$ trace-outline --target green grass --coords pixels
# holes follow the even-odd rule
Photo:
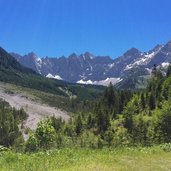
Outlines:
[[[57,150],[46,152],[42,152],[30,154],[24,154],[9,152],[0,153],[0,171],[116,171],[171,171],[171,152],[164,152],[159,148],[153,147],[151,148],[134,148],[114,149],[110,150],[110,149],[95,150],[87,149],[65,149]]]

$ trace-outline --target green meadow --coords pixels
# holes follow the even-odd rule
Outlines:
[[[0,153],[0,171],[171,171],[171,152],[167,152],[158,147],[147,147],[145,148],[134,148],[112,149],[100,149],[95,150],[89,149],[61,149],[44,152],[32,153],[28,154],[18,153],[10,151]]]

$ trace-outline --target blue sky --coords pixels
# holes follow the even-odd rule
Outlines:
[[[114,58],[123,54],[128,48],[135,47],[143,51],[147,51],[157,44],[162,44],[171,39],[171,0],[0,0],[0,45],[8,51],[12,51],[17,52],[23,55],[31,51],[33,51],[40,56],[56,56],[58,57],[63,55],[67,56],[73,52],[80,54],[89,51],[96,55],[109,55]]]

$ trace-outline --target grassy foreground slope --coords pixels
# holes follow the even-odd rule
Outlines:
[[[17,170],[24,171],[76,171],[74,170],[81,171],[119,171],[167,171],[171,170],[171,152],[165,152],[157,147],[152,147],[148,148],[136,148],[114,149],[111,150],[109,149],[94,150],[90,149],[65,149],[57,150],[50,152],[43,152],[28,154],[22,154],[10,152],[0,153],[0,171],[19,171]]]

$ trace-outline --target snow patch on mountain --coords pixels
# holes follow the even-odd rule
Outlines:
[[[150,75],[152,71],[152,69],[146,68],[145,68],[148,72]]]
[[[42,59],[36,56],[35,61],[36,67],[39,74],[41,74],[42,60]]]
[[[59,80],[64,80],[58,75],[53,76],[53,75],[49,73],[46,77],[49,78],[51,78]]]
[[[131,64],[130,64],[126,66],[124,70],[129,70],[133,68],[134,66]]]
[[[42,59],[38,57],[37,56],[36,60],[39,65],[43,64],[42,63]]]
[[[90,80],[86,81],[82,80],[77,81],[78,84],[92,84],[94,83]]]
[[[107,78],[107,79],[100,81],[95,81],[94,84],[96,85],[100,85],[107,86],[111,83],[110,82],[114,85],[123,80],[120,78]]]
[[[153,51],[152,53],[144,55],[143,56],[143,57],[133,63],[126,66],[124,70],[128,70],[134,67],[141,65],[146,65],[149,61],[149,60],[155,56],[155,54]]]
[[[88,81],[80,80],[76,82],[79,84],[84,84],[99,85],[107,86],[111,83],[110,82],[114,85],[119,82],[123,80],[120,78],[107,78],[107,79],[99,81],[95,81],[87,80]]]
[[[156,50],[157,51],[153,51],[150,53],[145,53],[147,54],[141,53],[141,58],[140,58],[136,61],[126,66],[124,70],[128,70],[133,68],[137,66],[147,65],[153,57],[155,57],[156,54],[161,50],[162,46],[161,47]]]
[[[53,75],[49,73],[46,77],[49,78],[54,78],[54,76]]]
[[[110,69],[111,68],[114,67],[115,63],[110,64],[108,65]]]
[[[151,62],[149,61],[160,51],[156,51],[154,52],[148,53],[144,55],[142,55],[143,57],[133,63],[126,66],[124,70],[128,70],[137,66],[143,65],[147,65],[149,63],[147,62]]]
[[[164,68],[167,68],[170,64],[171,63],[165,62],[164,62],[160,65]]]
[[[54,78],[58,80],[63,80],[59,75],[55,75],[55,77]]]

